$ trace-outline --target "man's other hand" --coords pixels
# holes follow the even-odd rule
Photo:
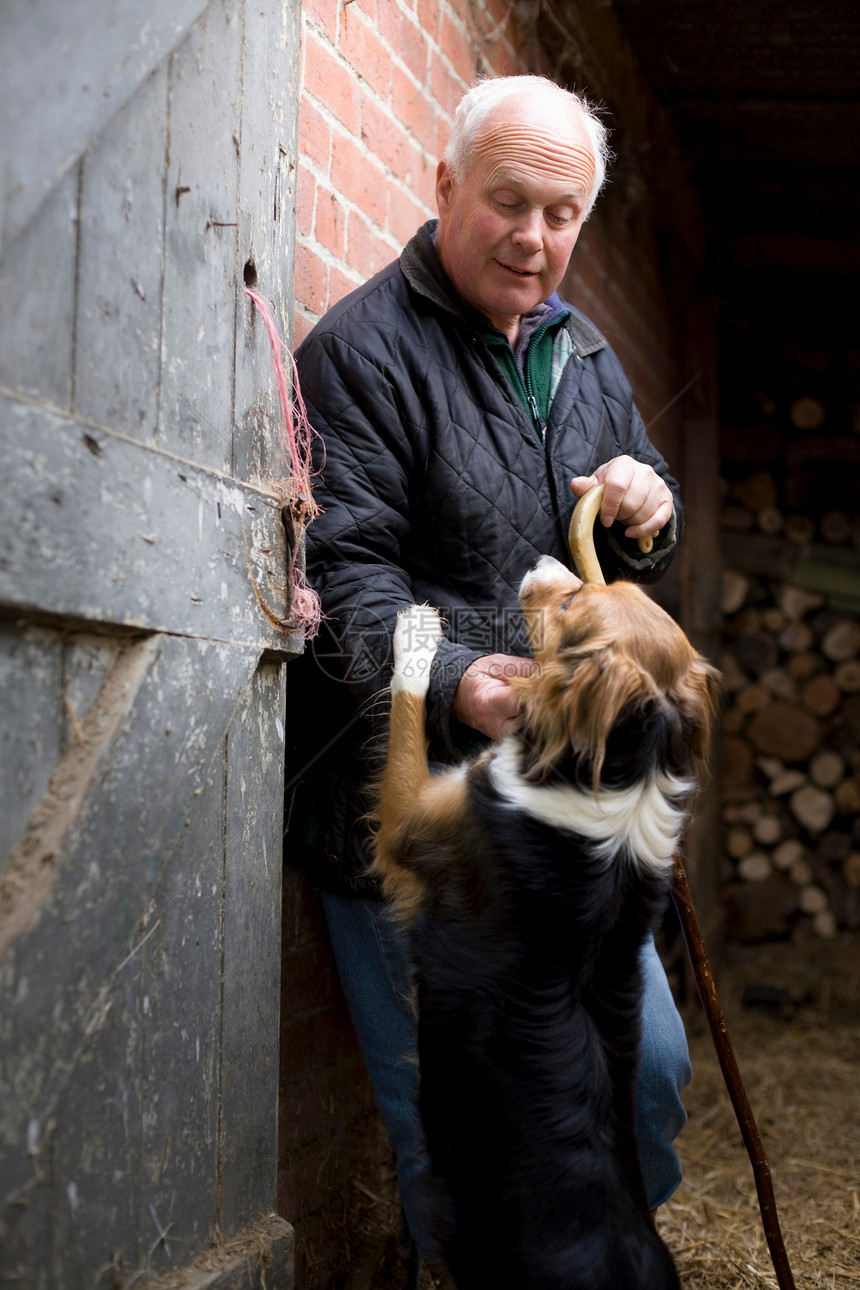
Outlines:
[[[623,454],[598,467],[592,475],[576,477],[571,482],[571,488],[577,499],[592,487],[602,483],[606,487],[600,514],[601,523],[608,527],[616,520],[625,525],[625,537],[636,538],[655,534],[669,523],[675,502],[666,482],[650,466]]]
[[[507,683],[506,678],[516,675],[530,675],[537,665],[532,659],[502,654],[494,654],[479,658],[469,666],[459,683],[452,706],[452,714],[455,719],[495,739],[502,738],[511,732],[521,709],[519,700]]]

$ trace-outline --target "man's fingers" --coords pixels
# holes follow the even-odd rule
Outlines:
[[[610,464],[603,480],[605,490],[600,516],[601,522],[608,527],[618,518],[623,505],[626,513],[631,505],[640,507],[647,497],[647,491],[636,485],[634,472],[628,469],[624,458]]]
[[[625,525],[627,536],[638,537],[655,533],[669,521],[673,507],[672,495],[665,482],[652,467],[623,454],[600,466],[591,477],[576,477],[571,482],[572,491],[578,495],[587,490],[583,485],[592,481],[604,484],[604,494],[600,515],[601,523],[607,528],[617,521]]]
[[[533,659],[514,656],[494,655],[481,660],[474,665],[487,675],[504,681],[513,676],[528,676],[535,670],[536,665]]]
[[[600,482],[595,474],[590,475],[575,477],[571,480],[571,490],[578,499]]]
[[[452,712],[456,719],[494,738],[500,738],[509,732],[521,709],[521,700],[508,683],[509,678],[529,674],[537,667],[533,659],[497,654],[479,658],[468,667],[461,680],[454,697]]]
[[[629,538],[638,538],[650,535],[654,536],[669,523],[673,509],[673,504],[670,500],[660,504],[656,510],[646,519],[632,524],[625,529],[625,536]]]

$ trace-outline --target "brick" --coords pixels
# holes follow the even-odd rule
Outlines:
[[[485,22],[488,18],[493,25],[507,36],[512,34],[508,25],[511,17],[512,7],[508,0],[482,0],[485,11]]]
[[[347,237],[346,263],[366,281],[396,257],[396,252],[381,238],[373,231],[358,212],[352,210],[349,214]]]
[[[325,33],[333,45],[337,41],[338,18],[341,0],[303,0],[302,7],[303,25],[310,21],[316,23]]]
[[[305,317],[302,313],[296,311],[293,315],[293,348],[296,350],[313,328],[316,320]]]
[[[333,140],[331,174],[332,184],[345,198],[359,207],[367,217],[384,227],[386,211],[386,179],[381,167],[375,164],[350,138],[336,136]]]
[[[389,206],[388,229],[401,245],[405,245],[420,225],[430,218],[431,213],[419,206],[406,191],[392,187],[389,196]]]
[[[329,302],[329,308],[355,290],[359,284],[353,279],[348,277],[333,265],[330,271]]]
[[[340,991],[330,947],[320,944],[296,949],[282,958],[281,984],[284,1006],[289,1016],[300,1010],[330,1006],[340,1001]]]
[[[298,126],[298,146],[300,156],[312,162],[324,176],[328,176],[330,168],[331,144],[331,127],[320,111],[304,94],[300,102]]]
[[[443,13],[442,18],[441,37],[440,44],[443,52],[452,65],[456,74],[469,86],[474,82],[476,74],[476,59],[477,51],[472,41],[470,41],[461,28],[452,19],[448,13]]]
[[[455,78],[441,59],[431,60],[429,80],[431,96],[435,99],[447,116],[452,117],[457,104],[469,86],[460,79]]]
[[[296,196],[296,227],[298,235],[309,238],[313,232],[314,222],[314,206],[316,191],[316,181],[300,160],[298,168]]]
[[[339,41],[339,50],[359,75],[387,102],[389,97],[391,81],[391,51],[360,13],[355,11],[354,5],[350,5],[344,12]]]
[[[427,35],[431,42],[438,45],[441,25],[441,17],[439,0],[418,0],[416,13],[420,27]]]
[[[435,159],[437,151],[438,119],[436,106],[404,71],[395,66],[392,70],[392,106],[395,114],[404,127],[411,133],[422,147]]]
[[[435,191],[436,187],[436,163],[415,148],[412,154],[412,158],[407,175],[410,189],[416,200],[435,213],[436,209]]]
[[[327,941],[327,931],[319,893],[311,887],[299,856],[292,857],[294,839],[290,833],[285,846],[285,857],[287,861],[284,867],[282,882],[282,953],[298,946]]]
[[[498,76],[506,76],[519,74],[528,71],[527,66],[519,60],[515,54],[505,42],[500,41],[488,50],[485,55],[494,73]]]
[[[361,88],[356,79],[326,45],[312,32],[308,32],[304,43],[303,78],[303,90],[325,105],[350,133],[357,134],[360,126]]]
[[[279,1119],[279,1143],[281,1150],[288,1150],[308,1144],[332,1134],[332,1101],[329,1094],[335,1083],[336,1073],[334,1068],[323,1069],[316,1068],[312,1079],[295,1080],[280,1085],[284,1114]]]
[[[354,1183],[358,1177],[368,1186],[378,1185],[368,1166],[382,1154],[378,1147],[371,1155],[369,1135],[377,1129],[377,1114],[372,1106],[367,1107],[364,1122],[356,1114],[345,1116],[341,1101],[332,1094],[332,1104],[338,1107],[338,1123],[334,1125],[330,1114],[327,1133],[316,1143],[303,1144],[300,1148],[282,1148],[284,1173],[279,1179],[279,1199],[286,1203],[285,1209],[298,1230],[306,1234],[309,1216],[320,1210],[348,1213],[348,1205],[355,1205]],[[358,1161],[344,1156],[353,1138],[358,1138],[364,1150]],[[328,1279],[315,1284],[332,1286],[336,1282]],[[363,1167],[358,1174],[354,1168],[357,1162]],[[330,1229],[327,1234],[329,1243],[333,1237]],[[344,1090],[338,1088],[337,1093],[342,1097]],[[284,1141],[279,1132],[279,1143]],[[342,1141],[348,1132],[347,1142]]]
[[[326,308],[328,292],[328,269],[315,253],[299,242],[296,247],[293,283],[293,294],[298,301],[316,314],[321,314]]]
[[[402,12],[397,0],[386,0],[378,11],[376,27],[379,38],[385,43],[390,53],[397,55],[398,50]]]
[[[335,1063],[341,1042],[341,1035],[347,1023],[343,1009],[330,1008],[296,1017],[287,1017],[281,1023],[281,1044],[282,1078],[290,1082],[303,1080],[309,1071]]]
[[[346,213],[343,203],[337,194],[328,189],[317,187],[316,214],[314,227],[315,239],[338,259],[344,259],[346,235]]]
[[[368,97],[363,105],[362,116],[361,137],[368,150],[385,165],[389,167],[397,178],[404,179],[409,166],[410,144],[406,131],[380,108]]]
[[[429,52],[426,36],[419,27],[404,14],[400,14],[400,23],[399,40],[395,49],[400,58],[418,80],[423,82],[426,78],[427,73]]]

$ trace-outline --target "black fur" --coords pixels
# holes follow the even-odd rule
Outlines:
[[[470,769],[471,812],[454,839],[440,839],[435,852],[403,856],[428,882],[425,904],[410,928],[418,981],[421,1112],[435,1176],[430,1197],[450,1268],[460,1290],[678,1290],[675,1268],[649,1217],[633,1131],[633,1092],[639,1043],[641,990],[638,952],[665,899],[665,884],[636,870],[623,850],[608,864],[586,840],[554,830],[504,803],[489,781],[485,762]],[[631,740],[620,733],[608,750],[603,783],[629,778]],[[658,738],[647,722],[633,715],[629,734]],[[643,753],[654,767],[654,746]]]

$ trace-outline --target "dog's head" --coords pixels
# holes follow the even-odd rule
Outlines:
[[[560,773],[594,785],[619,786],[661,771],[685,778],[703,774],[719,692],[719,674],[696,652],[676,622],[636,585],[621,581],[611,585],[585,584],[555,559],[544,556],[522,582],[519,595],[538,669],[531,676],[512,679],[523,703],[524,776],[538,784]]]

